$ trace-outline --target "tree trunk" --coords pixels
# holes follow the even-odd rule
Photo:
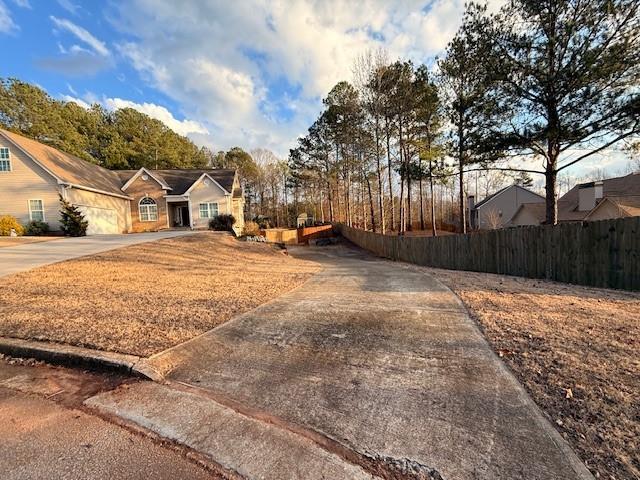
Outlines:
[[[549,225],[556,225],[558,221],[557,214],[556,185],[557,185],[557,172],[555,168],[556,160],[552,161],[548,161],[545,171],[545,189],[546,211],[546,218],[545,223]]]
[[[378,186],[378,190],[377,194],[378,198],[378,204],[380,215],[380,225],[381,233],[385,235],[385,215],[384,208],[383,187],[381,167],[380,158],[380,138],[379,117],[376,112],[375,125],[376,147],[376,161]]]
[[[336,217],[338,222],[341,222],[346,223],[345,217],[342,214],[342,206],[340,200],[339,183],[339,179],[337,175],[336,178],[336,187],[335,191],[336,211]]]
[[[413,227],[412,204],[412,184],[411,180],[412,180],[410,164],[411,162],[411,157],[405,150],[405,155],[407,183],[407,230],[412,231]]]
[[[435,238],[437,235],[436,221],[435,206],[435,199],[434,192],[433,177],[432,162],[430,157],[429,162],[429,169],[430,199],[431,214],[432,234]]]
[[[419,156],[419,193],[420,201],[419,205],[420,211],[420,227],[421,231],[425,231],[424,210],[424,203],[423,180],[423,174],[422,167],[423,161],[421,156]]]
[[[329,207],[329,214],[330,222],[332,222],[333,223],[335,219],[334,214],[333,202],[332,193],[332,187],[331,182],[329,177],[327,177],[327,192]]]
[[[375,214],[374,203],[373,199],[372,194],[371,184],[369,179],[368,176],[364,175],[366,181],[368,192],[371,217],[372,227],[373,232],[376,232],[376,227]]]
[[[390,210],[390,227],[392,231],[395,229],[395,213],[393,191],[393,178],[392,173],[393,173],[391,157],[390,150],[390,139],[389,122],[389,118],[385,116],[385,131],[386,135],[387,155],[389,186]]]
[[[399,213],[400,219],[399,232],[404,233],[406,228],[406,212],[404,198],[404,184],[407,174],[404,163],[405,159],[404,157],[404,153],[402,130],[402,120],[400,116],[398,119],[398,133],[399,147],[398,149],[400,158],[399,159],[399,163],[401,167],[400,179],[401,183],[401,189],[399,205]]]
[[[404,233],[404,214],[405,216],[404,207],[404,176],[405,175],[401,174],[400,179],[400,186],[399,209],[399,226],[398,230],[399,234]]]
[[[460,229],[463,234],[467,232],[466,225],[465,198],[463,170],[464,168],[464,145],[463,141],[464,137],[464,133],[462,125],[460,123],[458,130],[459,152],[458,151],[459,159],[459,199]]]
[[[348,167],[347,168],[345,186],[345,202],[347,218],[347,222],[348,226],[352,227],[353,225],[352,203],[351,200],[351,180],[350,171]]]

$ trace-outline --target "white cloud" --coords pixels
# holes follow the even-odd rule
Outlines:
[[[77,97],[65,94],[61,94],[63,95],[60,95],[60,99],[67,102],[71,102],[75,103],[83,108],[88,109],[92,106],[87,102]]]
[[[190,120],[177,120],[170,111],[162,106],[151,103],[144,103],[140,104],[132,101],[119,98],[105,98],[103,104],[110,110],[114,110],[124,108],[131,108],[147,115],[152,118],[162,121],[166,125],[178,134],[186,136],[192,134],[209,134],[208,130],[198,122]]]
[[[118,50],[134,67],[146,82],[178,102],[182,111],[207,127],[216,143],[226,148],[238,144],[248,148],[263,146],[285,155],[298,135],[304,132],[321,108],[320,99],[340,80],[350,80],[354,59],[367,50],[381,47],[389,51],[389,59],[408,58],[417,63],[425,62],[442,51],[459,26],[464,8],[464,0],[406,0],[400,3],[383,0],[293,0],[285,2],[265,2],[260,0],[225,3],[182,0],[178,10],[172,0],[133,0],[114,7],[109,14],[110,23],[131,39],[118,45]],[[490,0],[495,5],[505,0]]]
[[[58,95],[60,99],[67,102],[73,102],[86,109],[90,108],[92,104],[97,103],[101,104],[107,109],[111,111],[124,108],[130,108],[136,110],[162,122],[167,126],[177,133],[184,136],[197,136],[201,139],[205,136],[209,135],[209,131],[201,124],[195,121],[186,119],[182,120],[176,119],[172,113],[165,107],[155,104],[146,102],[141,104],[128,100],[120,98],[110,98],[104,97],[100,99],[94,94],[90,92],[85,93],[81,99],[71,85],[67,84],[67,87],[73,95],[63,94]]]
[[[0,0],[0,33],[10,34],[20,29],[14,22],[11,16],[8,8],[2,0]]]
[[[60,19],[54,16],[50,16],[51,21],[60,29],[66,30],[75,36],[90,47],[94,51],[100,55],[106,57],[110,55],[110,53],[105,43],[98,39],[85,29],[66,19]],[[76,45],[75,45],[71,49],[77,51],[81,50],[88,51]]]
[[[74,15],[77,15],[80,8],[80,6],[75,4],[69,0],[57,0],[58,3],[61,7],[69,12]]]
[[[13,0],[13,1],[17,6],[21,8],[32,9],[31,5],[29,1],[30,0]]]

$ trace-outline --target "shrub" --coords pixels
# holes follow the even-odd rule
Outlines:
[[[249,221],[245,223],[243,230],[243,235],[246,236],[256,236],[260,235],[260,226],[255,222]]]
[[[17,235],[24,235],[24,229],[22,225],[18,221],[16,218],[10,215],[5,215],[0,217],[0,236],[7,236],[11,235],[12,228],[15,231]]]
[[[262,215],[259,215],[254,218],[254,222],[257,223],[260,229],[264,230],[272,227],[270,218],[266,216]]]
[[[209,222],[209,229],[217,231],[226,231],[233,232],[232,228],[235,222],[235,216],[228,214],[222,214],[212,218]]]
[[[61,207],[62,205],[61,214],[61,229],[65,235],[77,237],[86,235],[86,231],[88,227],[89,222],[84,219],[84,216],[78,208],[72,205],[61,197],[60,196]]]
[[[48,223],[41,221],[34,220],[28,223],[25,228],[25,235],[32,236],[40,236],[48,234],[50,230],[50,227]]]

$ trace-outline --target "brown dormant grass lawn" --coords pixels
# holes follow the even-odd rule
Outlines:
[[[546,281],[477,273],[427,269],[457,293],[477,320],[493,348],[506,362],[563,436],[569,441],[597,478],[623,480],[640,479],[640,294],[576,286]]]
[[[142,244],[48,266],[0,279],[2,298],[0,305],[0,335],[21,338],[52,341],[105,350],[147,356],[187,340],[276,297],[302,284],[319,268],[315,263],[292,258],[270,245],[239,241],[226,234],[209,232]]]

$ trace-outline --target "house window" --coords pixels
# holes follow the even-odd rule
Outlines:
[[[5,147],[0,147],[0,172],[7,172],[11,171],[11,165],[9,148]]]
[[[157,205],[154,199],[149,197],[145,197],[140,200],[139,205],[139,215],[140,221],[145,222],[158,221],[158,216]]]
[[[29,200],[29,210],[30,220],[35,221],[40,221],[45,222],[43,200],[37,199]]]
[[[200,203],[199,206],[200,218],[215,218],[218,214],[218,203],[208,202],[210,203]]]

